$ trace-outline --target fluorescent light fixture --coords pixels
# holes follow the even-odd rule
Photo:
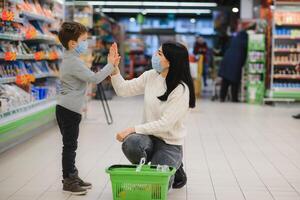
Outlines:
[[[106,5],[122,6],[142,6],[142,2],[131,2],[127,1],[129,2],[121,1],[106,1],[105,4]]]
[[[178,12],[176,13],[192,13],[196,14],[200,13],[203,14],[207,14],[211,13],[211,10],[207,9],[179,9],[177,10]]]
[[[175,7],[173,6],[177,7],[178,5],[178,3],[176,2],[142,2],[142,5],[145,6],[166,6]]]
[[[142,12],[143,15],[146,15],[147,14],[147,10],[145,8]]]
[[[201,3],[187,2],[182,2],[177,4],[179,4],[179,6],[184,7],[217,7],[217,3],[206,3],[202,2],[204,3],[199,2]]]
[[[189,14],[210,14],[211,12],[211,10],[207,9],[144,9],[126,8],[102,8],[102,12],[107,13],[143,13],[141,14],[148,13],[172,13]]]
[[[236,13],[239,12],[239,9],[235,7],[233,9],[232,7],[232,12]]]
[[[102,8],[102,12],[107,13],[140,13],[141,11],[141,9],[137,9],[131,8],[133,9],[129,8],[128,9],[126,8]]]
[[[141,1],[76,1],[74,2],[65,2],[67,6],[68,5],[93,5],[98,5],[117,6],[156,6],[167,7],[165,6],[174,7],[178,7],[176,8],[183,7],[217,7],[217,3],[197,2],[167,2],[165,1],[161,2]]]
[[[62,4],[64,4],[64,0],[55,0],[55,2]]]
[[[175,9],[146,9],[146,12],[149,13],[177,13],[177,10]]]

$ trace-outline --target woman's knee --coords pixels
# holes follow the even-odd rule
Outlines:
[[[152,144],[151,140],[148,136],[144,135],[135,134],[131,134],[123,143],[122,146],[122,150],[125,155],[129,160],[131,162],[135,164],[139,163],[140,159],[143,157],[145,157],[147,161],[147,159],[148,155],[152,148]]]

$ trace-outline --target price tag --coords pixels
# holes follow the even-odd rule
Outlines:
[[[4,55],[4,60],[7,61],[12,61],[16,60],[17,56],[16,52],[5,52]]]
[[[10,11],[5,10],[2,12],[2,16],[1,17],[3,21],[13,21],[14,19],[14,13]]]
[[[42,51],[38,51],[40,52],[36,52],[34,55],[35,60],[43,60],[45,57],[45,53]]]
[[[37,36],[37,32],[34,28],[30,27],[26,32],[25,37],[27,39],[31,39],[36,37]]]

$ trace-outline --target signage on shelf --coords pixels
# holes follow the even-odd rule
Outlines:
[[[35,76],[31,74],[26,74],[24,75],[17,75],[16,78],[16,84],[19,85],[27,85],[35,81]]]
[[[12,61],[16,60],[17,56],[16,52],[5,52],[4,55],[4,60],[7,61]]]
[[[45,59],[45,53],[43,51],[39,51],[39,52],[34,53],[34,56],[35,60],[41,60]]]
[[[5,10],[3,11],[2,12],[1,19],[4,21],[13,21],[14,19],[14,13],[10,11]]]

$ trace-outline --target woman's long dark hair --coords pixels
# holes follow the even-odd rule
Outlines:
[[[167,100],[170,93],[181,83],[184,87],[183,83],[185,83],[188,87],[190,95],[189,102],[189,107],[194,109],[195,105],[195,95],[193,82],[190,71],[189,60],[189,55],[187,50],[186,47],[179,43],[175,42],[167,42],[162,44],[162,51],[164,55],[169,62],[170,63],[168,75],[167,74],[166,81],[167,89],[166,91],[162,96],[158,97],[161,101],[165,101]]]

